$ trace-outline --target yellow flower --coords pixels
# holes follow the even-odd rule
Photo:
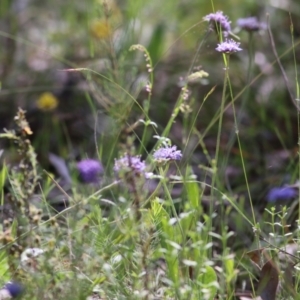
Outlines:
[[[41,94],[37,101],[36,102],[37,107],[41,110],[44,111],[50,111],[55,109],[58,105],[58,100],[53,94],[49,92],[44,92],[46,93]]]
[[[103,39],[110,37],[112,30],[110,26],[107,21],[108,20],[97,20],[91,24],[91,32],[96,38]]]

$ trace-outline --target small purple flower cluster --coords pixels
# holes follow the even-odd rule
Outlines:
[[[77,163],[77,169],[79,172],[79,177],[83,183],[94,183],[98,182],[99,178],[99,177],[103,172],[103,167],[100,161],[99,160],[91,159],[84,159]]]
[[[24,290],[22,286],[18,283],[14,282],[9,282],[5,284],[5,286],[1,289],[0,290],[0,299],[9,299],[18,297],[23,291]]]
[[[267,26],[265,25],[267,24],[258,21],[257,17],[248,17],[246,18],[241,18],[237,20],[237,23],[236,23],[239,28],[247,31],[250,32],[262,30],[265,30]]]
[[[224,37],[227,37],[231,29],[230,23],[228,16],[225,16],[222,11],[217,11],[216,13],[212,13],[207,15],[203,18],[203,20],[208,21],[211,26],[217,31],[221,30]]]
[[[295,189],[287,186],[288,187],[275,187],[269,190],[269,191],[266,197],[267,201],[267,202],[274,203],[280,201],[290,200],[296,197],[297,195],[297,193]]]
[[[132,171],[136,174],[142,174],[144,173],[146,168],[146,164],[145,161],[142,161],[140,156],[131,156],[127,154],[125,155],[119,159],[115,160],[114,168],[113,168],[116,173]]]
[[[224,42],[220,43],[216,49],[219,52],[229,54],[243,50],[239,47],[240,43],[233,41],[235,40],[229,39],[231,40],[227,40]]]
[[[163,161],[163,162],[173,160],[173,161],[178,160],[179,160],[182,158],[182,154],[180,150],[179,149],[178,151],[176,146],[168,147],[162,147],[158,149],[154,152],[153,156],[155,160],[160,162]]]

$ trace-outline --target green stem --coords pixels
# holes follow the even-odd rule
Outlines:
[[[166,183],[166,179],[165,178],[168,168],[168,165],[165,170],[161,167],[157,168],[159,169],[159,173],[162,177],[161,182],[162,180],[162,185],[164,189],[164,191],[167,197],[166,197],[168,201],[171,208],[172,212],[178,223],[179,228],[182,235],[184,241],[184,239],[185,235],[182,228],[178,214],[177,214],[175,206],[171,195],[168,187]]]
[[[239,130],[238,128],[239,126],[237,118],[235,109],[234,100],[232,89],[229,76],[229,75],[228,71],[226,74],[229,88],[232,106],[234,119],[235,129],[236,136],[240,153],[242,167],[245,179],[247,190],[248,195],[251,209],[253,220],[254,224],[256,224],[256,220],[254,210],[253,204],[250,191],[247,175],[246,170],[243,154],[241,142],[239,136]],[[228,62],[229,60],[229,55],[228,57]]]

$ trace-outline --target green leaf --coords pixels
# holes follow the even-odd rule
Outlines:
[[[218,284],[216,272],[214,270],[211,266],[206,266],[205,271],[206,272],[204,272],[198,276],[197,281],[201,283],[201,286],[207,290],[209,295],[209,297],[204,299],[214,299],[218,289]]]
[[[197,182],[186,182],[185,186],[186,188],[188,199],[190,204],[192,208],[197,209],[199,209],[200,205],[200,195],[201,191],[200,190]],[[201,210],[202,212],[202,209]]]
[[[233,258],[227,257],[229,258],[224,259],[224,263],[226,271],[226,277],[227,283],[230,283],[234,278],[235,280],[236,274],[234,266],[235,263]]]
[[[4,193],[3,189],[5,184],[6,179],[7,169],[5,164],[4,162],[2,170],[0,172],[0,197],[1,205],[3,205],[4,197]]]
[[[11,279],[8,271],[9,270],[9,266],[8,266],[6,253],[5,251],[1,251],[0,254],[0,276],[1,280],[7,281]]]

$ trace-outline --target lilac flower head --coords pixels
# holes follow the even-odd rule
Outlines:
[[[9,282],[4,286],[3,290],[6,290],[9,294],[11,297],[12,298],[16,297],[22,293],[23,291],[23,287],[19,284],[15,282]]]
[[[244,30],[251,32],[252,31],[257,31],[261,30],[266,29],[266,24],[258,21],[257,17],[248,17],[246,18],[241,18],[237,20],[237,26]]]
[[[79,172],[79,176],[81,180],[85,183],[94,183],[98,181],[99,180],[99,176],[103,171],[103,167],[100,161],[93,159],[84,159],[77,163],[77,168]]]
[[[139,156],[132,156],[125,154],[124,156],[119,159],[115,160],[114,168],[113,168],[116,173],[133,171],[134,173],[138,174],[142,174],[145,172],[146,166],[145,162],[143,161],[141,161],[141,157]]]
[[[296,190],[290,187],[276,187],[269,190],[269,191],[266,197],[267,201],[273,203],[282,200],[289,200],[295,197],[297,194]]]
[[[221,28],[222,32],[225,37],[227,37],[231,29],[230,22],[228,17],[224,15],[222,11],[217,11],[216,13],[212,13],[207,15],[202,19],[206,21],[208,21],[216,30],[220,30],[218,29]]]
[[[243,49],[239,48],[240,43],[233,41],[235,40],[229,39],[231,40],[227,40],[224,42],[220,43],[216,49],[219,53],[220,52],[224,53],[229,54],[240,51]]]
[[[176,146],[169,147],[171,146],[165,146],[167,147],[162,147],[156,150],[153,154],[154,159],[158,161],[166,161],[175,160],[179,160],[182,158],[182,154],[180,150],[179,149],[178,151]]]

